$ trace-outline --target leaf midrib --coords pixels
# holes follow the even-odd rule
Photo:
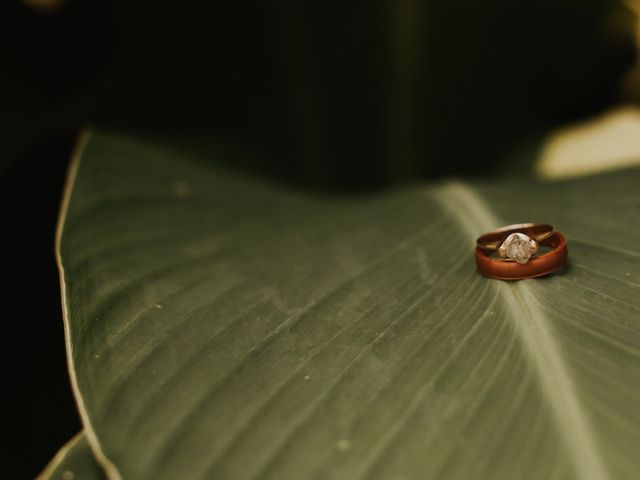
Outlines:
[[[610,478],[608,474],[589,421],[576,392],[570,369],[565,364],[560,348],[553,336],[553,325],[540,307],[542,300],[534,287],[526,281],[506,282],[486,279],[493,284],[508,305],[511,318],[518,336],[525,347],[541,387],[542,395],[549,404],[564,445],[570,457],[575,472],[578,478],[586,480],[605,480]],[[471,187],[459,182],[450,182],[439,188],[436,198],[459,222],[470,240],[471,246],[479,234],[497,227],[503,223],[493,213],[483,200]]]

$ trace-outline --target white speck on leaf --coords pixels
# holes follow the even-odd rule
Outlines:
[[[345,451],[349,449],[351,445],[351,443],[349,440],[345,439],[339,439],[337,443],[337,448],[342,451]]]
[[[425,251],[422,248],[417,251],[416,261],[418,266],[419,274],[425,285],[430,286],[435,283],[436,279],[429,265]]]

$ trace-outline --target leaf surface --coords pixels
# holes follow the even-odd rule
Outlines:
[[[95,459],[85,435],[81,432],[64,445],[47,466],[37,479],[39,480],[103,480],[107,478]]]
[[[89,440],[112,478],[321,479],[503,479],[632,479],[640,469],[640,253],[640,170],[553,184],[513,181],[424,184],[378,194],[351,196],[302,191],[229,172],[209,160],[112,134],[94,133],[74,168],[63,213],[60,247],[69,351],[75,388]],[[563,274],[512,284],[483,278],[475,270],[472,252],[476,236],[499,225],[529,221],[552,223],[569,238],[571,264]]]

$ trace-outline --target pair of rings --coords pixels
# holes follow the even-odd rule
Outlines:
[[[476,264],[480,273],[488,277],[504,280],[515,280],[531,278],[547,275],[563,268],[567,262],[568,254],[567,242],[564,236],[550,225],[544,224],[527,223],[506,226],[484,234],[477,239],[475,253]],[[542,246],[546,249],[545,253],[539,254]]]

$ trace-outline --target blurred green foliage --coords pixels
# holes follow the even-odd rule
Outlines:
[[[633,61],[632,13],[612,0],[472,1],[448,2],[444,0],[322,1],[275,0],[240,2],[117,0],[109,2],[69,2],[54,13],[44,14],[17,3],[2,5],[4,74],[0,85],[1,156],[6,160],[41,138],[75,130],[88,123],[113,128],[220,139],[262,150],[266,161],[257,167],[286,178],[323,184],[370,185],[409,177],[492,172],[520,140],[559,123],[593,112],[614,101],[619,80]]]

